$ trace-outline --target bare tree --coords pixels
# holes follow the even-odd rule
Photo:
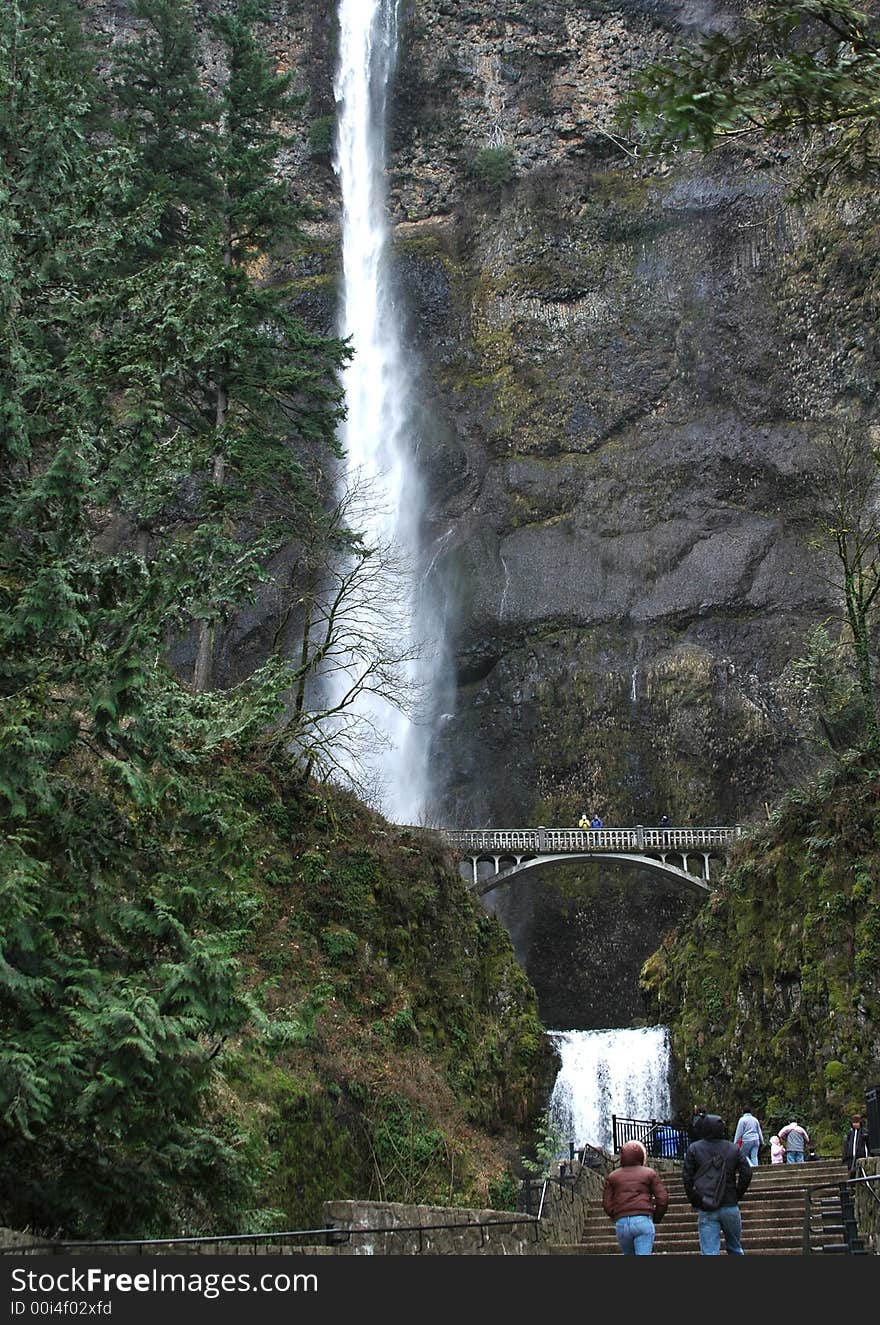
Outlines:
[[[408,606],[413,583],[409,567],[392,538],[355,531],[377,527],[379,513],[368,481],[354,477],[336,503],[318,541],[304,549],[290,576],[299,588],[276,635],[277,642],[295,614],[300,627],[285,721],[276,735],[284,739],[306,773],[344,781],[374,802],[382,799],[370,757],[391,742],[382,719],[390,710],[414,718],[423,691],[414,674],[423,647],[410,637]]]

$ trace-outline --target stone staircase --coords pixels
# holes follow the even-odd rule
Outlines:
[[[845,1180],[848,1174],[844,1164],[833,1160],[820,1160],[797,1165],[759,1165],[741,1205],[743,1228],[742,1242],[746,1255],[803,1255],[805,1189]],[[696,1212],[686,1199],[680,1177],[680,1162],[662,1175],[670,1194],[669,1210],[657,1228],[654,1255],[700,1255]],[[839,1195],[832,1189],[816,1193],[811,1202],[811,1253],[848,1252]],[[551,1246],[550,1254],[620,1255],[612,1222],[605,1214],[599,1198],[589,1204],[581,1243]]]

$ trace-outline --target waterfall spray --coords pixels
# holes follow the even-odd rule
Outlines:
[[[612,1115],[647,1120],[666,1120],[670,1114],[669,1057],[668,1029],[663,1026],[638,1029],[550,1032],[550,1038],[560,1053],[561,1065],[552,1093],[549,1107],[550,1121],[555,1132],[579,1146],[585,1143],[609,1150],[612,1146]]]
[[[347,413],[340,437],[346,452],[347,484],[366,487],[370,496],[358,524],[370,546],[388,550],[404,569],[387,612],[396,619],[394,633],[401,645],[403,689],[415,696],[419,689],[430,698],[430,672],[418,656],[437,659],[441,652],[429,636],[424,604],[430,601],[421,572],[420,526],[423,513],[422,483],[415,461],[416,438],[410,368],[401,341],[400,320],[391,280],[385,173],[385,126],[387,94],[396,61],[398,0],[339,0],[339,57],[334,87],[337,104],[337,129],[334,167],[340,180],[343,214],[343,288],[339,333],[351,341],[354,354],[343,376]],[[385,686],[386,694],[362,694],[357,701],[365,729],[374,733],[379,746],[365,760],[373,792],[389,819],[405,823],[420,823],[426,815],[429,724],[416,709],[402,713]]]

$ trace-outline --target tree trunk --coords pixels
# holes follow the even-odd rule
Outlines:
[[[214,618],[204,618],[199,622],[197,647],[193,676],[193,690],[197,693],[202,693],[210,687],[213,662],[216,623]],[[229,402],[227,379],[228,365],[225,358],[219,367],[215,403],[215,430],[220,438],[225,425]],[[213,461],[211,481],[215,489],[222,490],[225,480],[225,458],[222,445],[218,445]],[[224,267],[229,268],[232,261],[231,239],[227,231],[227,240],[223,258]]]
[[[213,618],[206,618],[199,622],[198,642],[193,677],[193,688],[196,693],[202,693],[210,687],[215,635],[215,622]],[[218,430],[225,421],[228,404],[228,394],[225,385],[220,385],[217,392],[215,417]],[[219,449],[213,459],[212,482],[215,488],[222,489],[225,476],[225,457]]]

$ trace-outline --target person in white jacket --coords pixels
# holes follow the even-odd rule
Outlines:
[[[759,1160],[758,1156],[759,1148],[764,1142],[763,1132],[759,1120],[747,1109],[738,1120],[734,1136],[734,1144],[740,1144],[744,1155],[752,1167],[758,1166]]]

